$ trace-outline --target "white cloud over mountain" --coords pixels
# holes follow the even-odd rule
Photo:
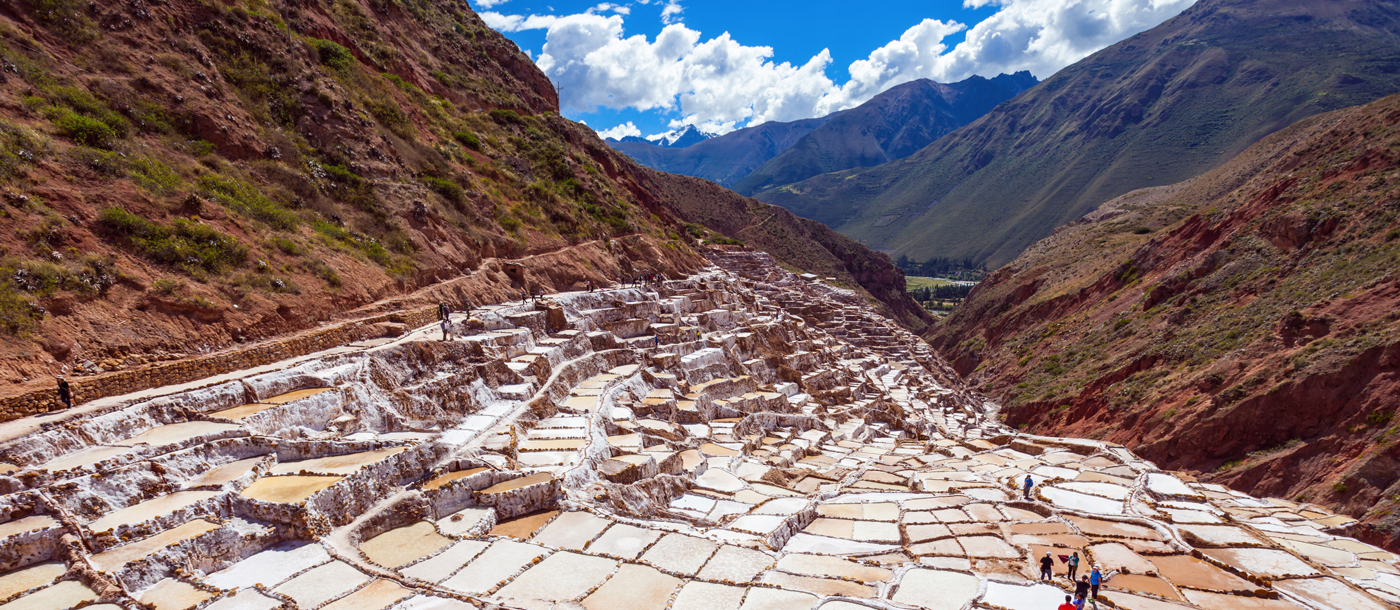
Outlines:
[[[987,76],[1027,69],[1040,79],[1106,46],[1154,26],[1188,8],[1195,0],[965,0],[968,7],[995,5],[998,12],[970,27],[956,22],[927,19],[909,28],[899,37],[849,65],[850,79],[836,84],[825,74],[833,59],[825,49],[801,65],[773,62],[771,47],[742,45],[727,33],[702,41],[702,34],[678,22],[682,8],[673,0],[665,3],[662,18],[668,24],[652,41],[641,35],[625,36],[621,14],[600,15],[613,5],[601,5],[585,13],[559,17],[481,13],[488,25],[499,30],[546,29],[546,43],[536,61],[540,68],[563,89],[563,107],[581,112],[599,108],[650,110],[661,109],[680,113],[671,127],[690,124],[718,134],[772,120],[786,121],[822,115],[859,104],[890,87],[923,77],[949,83],[976,74]],[[964,40],[951,47],[944,40],[966,29]]]

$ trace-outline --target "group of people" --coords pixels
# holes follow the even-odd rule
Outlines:
[[[658,274],[645,274],[629,278],[628,285],[635,287],[643,287],[662,282],[666,280],[665,275],[657,273]]]
[[[440,320],[440,326],[443,333],[442,341],[447,341],[452,338],[450,314],[453,312],[445,303],[438,302],[438,313]],[[469,314],[472,307],[470,301],[464,299],[464,312]]]
[[[1075,580],[1079,569],[1080,559],[1078,552],[1074,552],[1071,556],[1060,556],[1061,561],[1067,564],[1067,577],[1075,586],[1074,595],[1065,595],[1065,603],[1059,606],[1058,610],[1083,610],[1086,603],[1090,603],[1096,609],[1098,592],[1102,579],[1101,565],[1095,564],[1089,574],[1080,576],[1078,581]],[[1049,582],[1053,580],[1054,557],[1048,552],[1040,560],[1040,580]]]

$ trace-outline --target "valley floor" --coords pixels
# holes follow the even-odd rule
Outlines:
[[[850,292],[785,273],[765,253],[712,253],[713,266],[691,276],[640,287],[551,295],[547,300],[494,305],[451,317],[449,341],[435,325],[197,384],[108,400],[85,411],[6,424],[0,447],[0,608],[137,608],[224,610],[321,609],[585,608],[795,610],[1055,608],[1069,590],[1065,564],[1054,558],[1052,579],[1037,581],[1039,557],[1080,554],[1080,575],[1101,566],[1100,599],[1130,610],[1197,608],[1291,609],[1384,608],[1400,602],[1400,557],[1340,535],[1354,520],[1313,506],[1247,495],[1177,477],[1111,443],[1019,434],[999,424],[926,345]]]

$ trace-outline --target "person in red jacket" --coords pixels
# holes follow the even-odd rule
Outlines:
[[[1065,602],[1059,606],[1057,610],[1077,610],[1075,606],[1072,602],[1072,597],[1069,595],[1065,595]]]

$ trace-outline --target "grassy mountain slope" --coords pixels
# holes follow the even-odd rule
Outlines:
[[[682,148],[665,147],[645,142],[607,142],[610,146],[647,167],[670,173],[703,178],[728,187],[838,114],[790,122],[768,122],[758,126],[741,129]]]
[[[1011,75],[1002,74],[990,80],[976,75],[957,83],[943,84],[924,78],[894,87],[829,121],[734,184],[733,189],[743,194],[751,194],[833,171],[874,166],[911,155],[946,134],[984,115],[994,107],[1034,85],[1037,81],[1028,71]]]
[[[132,367],[291,333],[468,273],[480,273],[483,258],[518,258],[592,242],[607,246],[609,261],[579,260],[572,268],[542,269],[529,280],[530,287],[550,292],[644,270],[684,271],[702,264],[700,240],[719,237],[688,219],[690,202],[729,194],[705,181],[662,198],[648,191],[680,179],[646,170],[606,146],[588,127],[558,117],[552,85],[514,45],[490,29],[461,1],[373,0],[93,3],[70,0],[20,0],[0,4],[0,314],[0,375],[10,393],[58,372]],[[794,244],[793,255],[860,290],[894,297],[896,310],[912,308],[887,258],[837,235],[830,248]],[[501,290],[481,298],[511,297],[521,290],[500,273]],[[888,277],[855,277],[867,267],[889,270]],[[778,226],[802,226],[794,218],[777,217]]]
[[[1400,90],[1400,14],[1393,3],[1370,0],[1202,0],[1175,18],[1082,60],[912,156],[873,168],[832,173],[761,193],[758,198],[822,222],[875,248],[920,260],[934,256],[969,257],[1000,266],[1059,225],[1074,220],[1108,199],[1138,188],[1177,183],[1226,161],[1265,135],[1310,115],[1363,103]]]
[[[1003,404],[1006,423],[1031,431],[1106,439],[1122,443],[1167,468],[1195,470],[1249,493],[1317,501],[1366,519],[1370,536],[1393,545],[1400,541],[1400,428],[1394,418],[1400,399],[1400,185],[1400,95],[1360,107],[1314,116],[1263,140],[1219,168],[1185,183],[1130,192],[1039,242],[976,288],[964,305],[936,330],[933,342],[958,370]]]

